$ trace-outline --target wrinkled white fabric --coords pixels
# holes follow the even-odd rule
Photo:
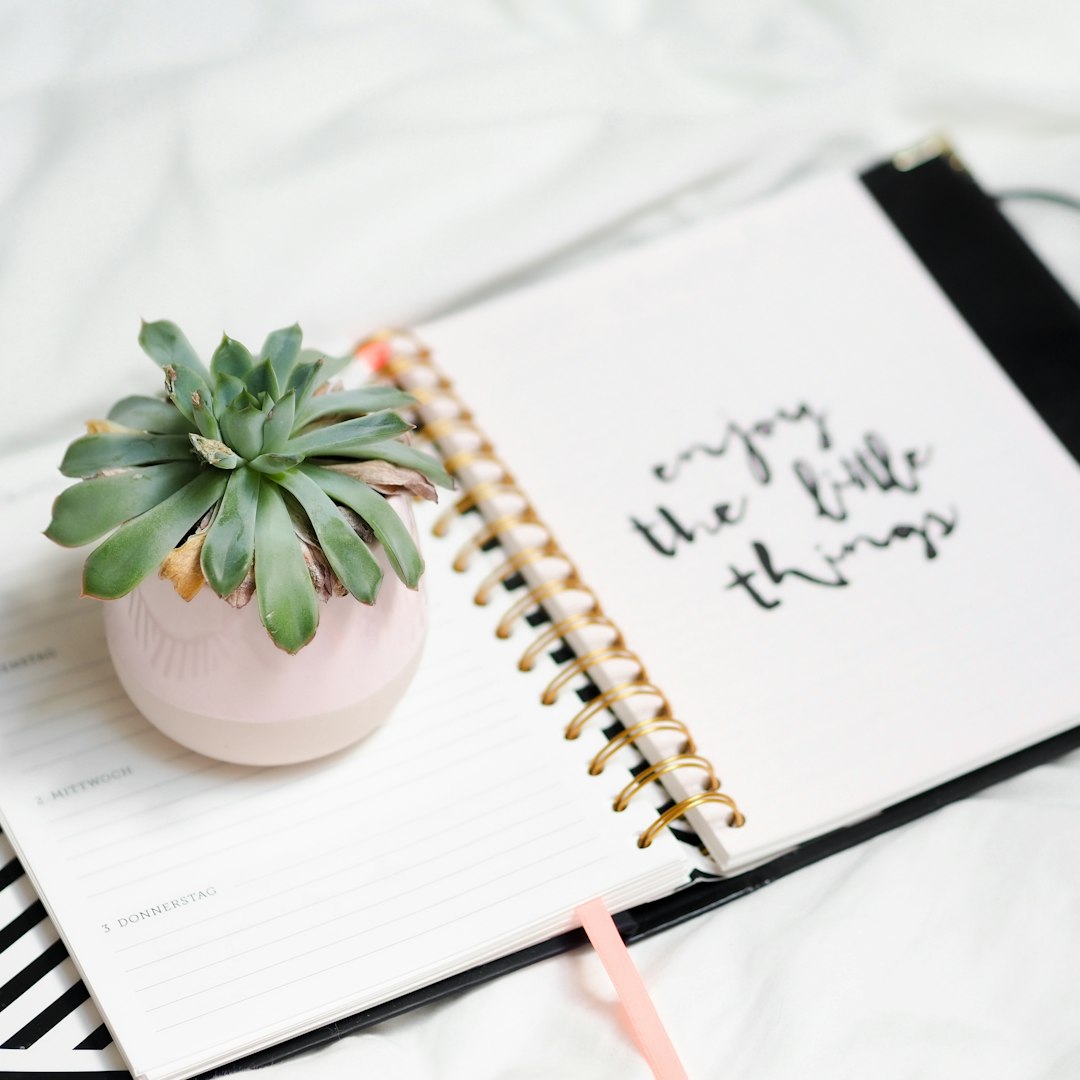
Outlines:
[[[135,346],[139,317],[175,319],[206,350],[223,330],[256,344],[267,330],[299,319],[310,342],[336,349],[382,323],[413,322],[736,207],[815,170],[859,167],[932,131],[947,131],[988,190],[1036,186],[1080,193],[1080,8],[1066,0],[973,0],[885,2],[762,0],[713,3],[487,0],[458,3],[49,3],[9,0],[0,9],[0,342],[6,403],[0,451],[67,436],[131,388],[157,389],[157,374]],[[1080,756],[1073,755],[815,867],[633,948],[691,1078],[1070,1078],[1080,1075],[1080,845]],[[544,963],[262,1074],[270,1078],[371,1076],[447,1080],[648,1077],[593,956],[582,952]],[[1071,288],[1080,293],[1080,216],[1053,205],[1017,203],[1008,210]]]

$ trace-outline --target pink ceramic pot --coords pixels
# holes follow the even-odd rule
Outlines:
[[[294,656],[275,647],[260,621],[256,599],[237,611],[204,586],[190,603],[180,599],[169,582],[152,576],[126,597],[105,604],[105,626],[108,645],[118,677],[134,704],[157,728],[176,741],[210,757],[243,764],[266,765],[293,763],[329,754],[356,741],[382,722],[404,693],[419,663],[426,631],[426,605],[423,590],[409,590],[395,576],[380,545],[373,549],[385,573],[376,605],[368,606],[348,597],[331,597],[320,609],[320,624],[314,640]],[[416,537],[409,503],[401,497],[391,500]]]

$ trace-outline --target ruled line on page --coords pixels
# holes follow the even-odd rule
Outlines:
[[[542,788],[535,789],[525,786],[521,776],[510,776],[499,782],[455,795],[455,810],[461,811],[475,803],[482,805],[480,812],[454,819],[449,825],[433,832],[429,830],[424,833],[428,841],[473,825],[489,813],[493,795],[501,794],[509,788],[513,788],[516,796],[510,805],[517,806],[520,800],[527,800],[539,793],[545,793],[551,790],[551,783],[545,783]],[[326,857],[357,848],[354,840],[349,840],[339,845],[321,849],[311,857],[289,863],[291,871],[308,863],[324,861]],[[395,833],[405,832],[430,817],[430,808],[424,807],[411,817],[395,816]],[[280,867],[271,871],[238,881],[236,887],[247,887],[281,875]],[[507,804],[499,803],[500,811],[504,812]],[[384,838],[394,839],[389,834],[383,833]],[[310,880],[317,881],[324,878],[318,877]]]
[[[261,899],[240,904],[206,916],[192,919],[183,926],[144,938],[115,950],[117,954],[147,947],[166,938],[187,933],[192,929],[274,900],[298,889],[336,877],[360,864],[350,864],[345,870],[335,870],[299,881]],[[486,816],[491,796],[511,787],[520,790],[521,780],[517,777],[511,777],[484,790],[473,791],[455,801],[458,811],[474,803],[481,804],[480,811],[434,832],[425,833],[428,842],[472,825]],[[291,862],[288,869],[292,873],[299,867],[315,862],[322,863],[328,858],[347,850],[355,850],[357,845],[354,839],[334,847],[322,849],[307,859]],[[282,874],[282,867],[276,867],[272,871],[236,882],[235,888],[242,889]],[[396,820],[396,829],[401,830],[411,829],[431,815],[426,808],[413,817]],[[127,970],[132,971],[156,964],[158,959]],[[163,961],[176,953],[159,958]],[[534,793],[527,792],[525,798]]]
[[[87,604],[83,611],[74,612],[70,611],[72,597],[78,597],[79,591],[74,581],[65,581],[60,585],[24,599],[9,591],[3,594],[5,601],[2,611],[6,619],[11,620],[6,624],[14,629],[10,632],[21,632],[34,626],[33,620],[22,621],[22,617],[27,616],[42,615],[49,620],[76,614],[88,614],[94,611],[94,605]],[[35,563],[27,567],[26,572],[37,578],[41,576],[42,570],[40,564]]]
[[[222,768],[229,769],[233,775],[216,783],[202,784],[195,790],[173,798],[151,803],[140,803],[137,808],[139,815],[147,815],[155,811],[176,806],[195,798],[201,799],[207,794],[228,789],[270,770],[272,766],[258,767],[235,766],[228,763],[218,763],[218,765],[187,773],[177,779],[186,779]],[[239,795],[224,804],[216,804],[202,809],[185,818],[185,824],[201,816],[218,813],[224,808],[231,808],[249,800],[265,796],[269,793],[265,789],[257,788]],[[92,848],[81,842],[79,851],[69,856],[73,861],[88,858],[113,847],[129,844],[132,837],[120,836]],[[118,818],[98,823],[77,833],[62,835],[59,839],[63,842],[86,837],[110,828],[128,818]],[[176,822],[170,819],[161,821],[157,826],[140,825],[137,835],[140,839],[148,837],[157,831],[175,828]],[[185,839],[193,841],[220,832],[219,827],[200,834],[192,834]],[[129,863],[129,858],[119,863],[109,864],[101,868],[103,871]],[[156,785],[141,790],[160,790]],[[239,819],[238,823],[249,819]]]
[[[119,684],[111,668],[102,674],[100,678],[87,682],[79,682],[70,687],[56,690],[52,693],[26,701],[13,700],[0,710],[0,720],[10,716],[23,713],[29,708],[37,708],[72,695],[80,695],[80,705],[84,708],[97,703],[84,697],[88,691],[105,686],[119,688]],[[43,716],[21,727],[6,730],[4,735],[13,736],[36,731],[44,724],[52,723],[71,717],[72,713],[68,712],[52,716]],[[55,682],[57,678],[53,677],[50,681]]]
[[[225,1008],[236,1007],[281,989],[303,982],[344,966],[362,961],[399,945],[400,940],[393,940],[377,948],[356,956],[352,956],[336,963],[307,974],[264,989],[254,994],[232,1000]],[[472,909],[468,916],[460,916],[423,930],[413,936],[414,940],[444,930],[477,914],[504,904],[530,892],[531,886],[513,893],[501,893],[498,898],[490,903]],[[587,862],[573,867],[544,880],[547,884],[578,874],[589,867],[591,863]],[[161,1033],[192,1023],[221,1010],[216,1009],[190,1017],[171,1025],[156,1030]],[[414,969],[416,973],[424,972],[425,968]],[[411,918],[415,916],[409,915],[400,918]]]
[[[75,613],[61,609],[53,613],[40,618],[20,623],[15,629],[3,633],[0,640],[10,641],[28,637],[46,627],[62,621],[69,621],[74,618],[85,618],[89,613]]]
[[[104,680],[95,687],[88,688],[88,696],[79,698],[77,708],[72,708],[69,703],[60,704],[59,699],[81,694],[81,687],[53,694],[55,709],[47,714],[44,710],[36,715],[36,722],[20,730],[19,735],[36,734],[52,725],[68,723],[68,729],[46,731],[46,737],[32,742],[26,742],[21,746],[15,745],[5,736],[8,756],[19,756],[79,735],[101,724],[95,709],[118,702],[126,703],[130,711],[135,711],[115,680]],[[23,716],[30,712],[37,712],[38,702],[31,701],[18,704],[9,714]]]
[[[262,967],[253,969],[219,982],[201,986],[195,991],[148,1008],[148,1014],[172,1007],[186,1000],[203,996],[248,978],[264,974],[286,964],[309,958],[328,949],[340,949],[344,944],[383,930],[390,926],[413,920],[429,908],[422,907],[400,913],[389,919],[344,936],[338,936],[322,945],[277,959]],[[543,866],[545,862],[561,857],[590,843],[587,838],[547,856],[535,859],[526,867],[519,866],[452,893],[440,893],[440,906],[454,900],[459,900],[478,891],[487,889],[498,882],[507,880]],[[452,925],[485,909],[481,907],[471,909],[467,915],[458,916],[412,936],[419,936]],[[377,949],[351,957],[350,961],[354,963],[393,945],[392,941]],[[491,903],[501,905],[517,893],[508,894],[500,890],[499,899]],[[578,873],[590,864],[586,863],[566,870],[565,874]]]
[[[188,799],[201,798],[205,793],[267,771],[267,767],[240,766],[227,762],[208,761],[202,767],[188,770],[167,780],[158,781],[122,792],[107,800],[102,800],[92,805],[55,816],[50,820],[57,822],[76,816],[82,818],[92,815],[100,809],[189,779],[208,772],[229,770],[238,775],[219,784],[201,785],[192,792],[172,799],[150,803],[140,803],[139,809],[141,813],[173,805]],[[77,832],[65,831],[59,838],[60,842],[68,842],[83,837],[127,819],[127,815],[96,822]],[[430,736],[425,732],[414,732],[410,736],[387,743],[380,747],[382,754],[393,749],[403,748],[414,742],[430,742]],[[193,751],[185,751],[170,758],[163,759],[162,763],[197,756]],[[499,704],[492,699],[474,708],[476,713]],[[501,722],[501,718],[481,730],[488,731]],[[449,742],[458,741],[456,736],[451,736]],[[211,807],[204,812],[213,812],[217,807]],[[348,787],[350,782],[337,787]]]
[[[83,757],[88,751],[95,751],[122,742],[132,742],[152,735],[162,742],[168,741],[166,737],[149,725],[142,716],[133,710],[131,714],[132,718],[138,721],[138,726],[113,738],[96,743],[89,747],[83,746],[76,749],[67,754],[50,757],[47,761],[41,763],[28,766],[26,771],[31,773],[38,772],[42,770],[73,759]]]
[[[121,691],[95,701],[87,702],[85,707],[94,709],[93,719],[80,725],[76,730],[63,733],[39,741],[28,747],[11,749],[7,752],[13,758],[60,743],[67,742],[72,737],[107,728],[125,719],[137,719],[142,722],[142,716],[137,713],[124,693]]]
[[[234,828],[264,818],[263,809],[242,817],[231,815],[227,822],[217,821],[213,827],[201,832],[190,832],[190,823],[199,817],[219,815],[250,800],[269,800],[273,802],[272,812],[279,813],[307,804],[325,802],[328,795],[355,790],[356,784],[352,777],[333,785],[309,785],[305,793],[287,801],[281,800],[276,784],[246,792],[233,799],[205,807],[185,817],[183,845],[187,846],[220,834],[224,828]],[[496,743],[481,737],[500,726],[502,718],[499,714],[484,728],[472,731],[466,737],[430,747],[424,753],[411,756],[407,763],[391,757],[376,762],[374,771],[380,774],[377,781],[367,786],[354,798],[323,808],[317,816],[296,819],[300,823],[318,820],[343,807],[354,807],[368,801],[376,801],[398,786],[395,778],[383,774],[382,764],[418,766],[431,758],[444,758],[444,767],[449,768],[474,755],[471,742],[480,741],[488,748],[506,745],[515,739],[512,733]],[[153,826],[139,821],[137,833],[110,840],[95,848],[85,847],[70,856],[73,862],[119,845],[130,844],[133,839],[152,840],[154,832],[176,828],[176,821],[170,819]],[[137,851],[121,860],[102,864],[78,877],[85,880],[120,868],[139,858]],[[192,793],[202,799],[207,791],[220,791],[247,778],[242,778]],[[148,813],[157,807],[140,808],[140,814]],[[101,827],[107,829],[117,823],[108,821]]]
[[[36,744],[19,749],[10,748],[5,755],[12,759],[25,756],[37,750],[65,743],[98,730],[103,730],[125,721],[138,721],[135,727],[129,727],[127,731],[134,731],[139,726],[145,725],[145,720],[122,694],[94,704],[120,704],[120,708],[107,718],[93,717],[73,730],[66,732],[62,737],[43,740]],[[66,760],[73,756],[78,756],[107,743],[84,744],[64,755],[49,754],[43,762],[25,764],[24,768],[32,771],[56,762]],[[82,714],[73,712],[66,715],[64,719],[80,718]]]
[[[55,683],[57,679],[56,673],[50,671],[42,672],[35,670],[35,678],[20,679],[17,673],[9,674],[10,681],[5,686],[5,697],[11,697],[26,690],[31,690],[44,683]],[[101,657],[94,657],[76,665],[65,668],[64,677],[81,673],[87,669],[100,667],[103,661]],[[34,730],[36,723],[20,728],[9,729],[7,734],[16,735],[27,730]],[[0,717],[13,710],[2,709],[0,713]]]
[[[368,802],[377,802],[396,787],[392,779],[377,789],[366,788],[353,799],[332,806],[324,807],[316,814],[290,820],[282,826],[274,826],[257,835],[264,838],[272,834],[290,831],[324,819],[331,814],[337,814],[340,810],[360,806]],[[224,828],[232,828],[263,819],[263,814],[257,814],[241,819],[237,819],[201,834],[186,834],[182,843],[187,846],[206,837],[220,834]],[[131,857],[96,869],[79,876],[78,880],[85,880],[139,860],[142,855],[136,854]],[[276,799],[273,812],[278,813],[300,804],[319,800],[326,792],[322,789],[303,798],[286,803]],[[232,850],[244,844],[244,840],[216,848],[201,847],[199,856],[210,856]],[[167,872],[188,865],[198,859],[188,859],[157,866],[157,872]],[[88,894],[89,899],[119,888],[143,881],[142,875],[130,881],[116,884],[99,892]],[[502,741],[485,743],[485,749],[498,749],[513,743],[513,735]],[[469,758],[468,748],[464,747],[462,757],[447,765],[452,765]],[[355,785],[346,782],[333,790],[344,790]],[[244,839],[249,843],[252,838],[250,834]],[[275,792],[269,791],[267,796],[272,798]],[[140,839],[144,834],[140,832],[136,836]]]
[[[316,927],[306,926],[286,934],[274,936],[272,942],[262,941],[256,945],[217,957],[192,969],[179,972],[152,983],[135,987],[136,992],[146,992],[179,980],[203,973],[221,964],[230,963],[246,956],[263,952],[272,947],[277,949],[286,941],[324,931],[328,927],[344,920],[351,920],[362,914],[392,904],[396,901],[415,894],[415,888],[411,885],[322,921]],[[476,860],[462,861],[455,871],[455,875],[474,872],[480,867],[505,858],[505,851],[501,847]],[[572,831],[578,826],[575,822],[567,822],[557,827],[527,838],[531,843],[556,837]],[[340,893],[320,898],[309,904],[294,909],[288,914],[298,914],[328,903],[341,896],[355,893],[355,887]],[[364,932],[374,932],[400,921],[401,916],[367,927]],[[472,843],[458,848],[455,855],[476,845]],[[577,845],[560,847],[560,852],[574,850]],[[491,836],[503,834],[509,829],[503,827]],[[460,895],[452,894],[443,899],[449,900],[458,899]],[[501,875],[486,882],[485,886],[501,879]],[[297,953],[291,960],[310,953]],[[513,824],[520,830],[522,822],[518,821]],[[335,938],[336,943],[350,938]],[[517,873],[520,868],[515,868],[510,874]],[[270,919],[262,925],[266,925],[275,920]],[[203,989],[216,989],[215,985]],[[581,844],[589,842],[582,839]]]
[[[174,952],[160,955],[154,959],[127,969],[128,974],[145,969],[222,941],[230,940],[242,933],[246,933],[344,896],[355,894],[357,885],[353,884],[337,893],[321,894],[308,903],[280,911],[262,920],[247,923],[239,930],[232,930],[211,938],[201,938],[196,944]],[[236,906],[202,920],[194,920],[186,925],[186,929],[257,907],[262,904],[276,902],[290,893],[352,873],[370,861],[366,855],[362,861],[342,866],[328,873],[306,879],[255,901]],[[509,832],[520,829],[521,821],[513,818],[499,828],[456,847],[457,851],[469,849],[477,844],[486,843]],[[430,846],[431,841],[450,834],[484,816],[483,810],[474,817],[425,836],[425,842]],[[545,787],[523,795],[523,800],[548,794],[550,787]],[[147,939],[116,951],[121,952],[134,947],[144,947],[161,937]],[[503,857],[500,850],[494,857]]]
[[[100,809],[137,796],[151,790],[158,790],[206,772],[230,767],[230,763],[207,759],[201,767],[187,770],[167,780],[162,780],[133,789],[123,791],[108,799],[99,800],[91,806],[74,808],[65,813],[53,816],[50,821],[54,823],[75,817],[84,818]],[[65,841],[78,838],[102,827],[102,823],[74,832],[66,832],[58,839]],[[168,758],[163,758],[161,763],[166,764],[182,759],[196,756],[194,751],[184,750]]]
[[[53,573],[41,578],[46,583],[40,587],[35,586],[32,594],[28,596],[17,588],[9,588],[2,594],[7,603],[6,607],[13,612],[32,611],[51,603],[56,603],[70,597],[71,579],[76,577],[74,573],[64,574],[62,570],[57,577],[56,567],[52,567]],[[42,568],[40,558],[23,559],[21,569],[27,574],[40,575]],[[14,560],[7,564],[6,570],[18,572],[20,568],[20,560]],[[49,547],[46,551],[53,552]]]
[[[213,848],[203,847],[191,858],[160,864],[156,868],[156,873],[167,873],[214,857],[250,845],[254,839],[250,833],[234,842]],[[276,833],[289,831],[326,819],[329,813],[336,812],[338,808],[334,807],[290,822],[280,828],[257,834],[257,838],[267,838]],[[116,890],[139,884],[145,880],[145,874],[120,882],[113,882],[103,889],[86,894],[86,899],[97,899]],[[135,856],[76,876],[75,880],[85,881],[140,860],[140,856]],[[195,840],[218,834],[226,828],[237,827],[262,818],[260,813],[198,835],[184,836],[185,847]],[[389,784],[377,797],[366,791],[355,800],[340,805],[343,807],[356,807],[368,802],[375,802],[394,786]],[[484,744],[487,749],[510,745],[515,741],[512,736],[501,742]],[[287,804],[280,804],[274,811],[287,808]]]
[[[206,793],[234,783],[244,783],[256,775],[269,771],[269,767],[238,766],[223,762],[212,762],[200,769],[189,770],[170,780],[146,785],[118,795],[110,801],[133,798],[151,791],[155,791],[166,784],[178,783],[206,771],[231,771],[234,778],[220,785],[201,785],[188,795],[157,802],[146,801],[139,805],[140,812],[156,810],[187,798],[203,798]],[[433,755],[445,752],[446,747],[461,743],[462,737],[450,729],[443,741],[433,742],[428,732],[417,732],[404,739],[396,739],[378,746],[373,759],[377,767],[378,757],[402,750],[415,743],[422,743],[425,751],[414,756],[413,761],[420,761]],[[107,828],[121,819],[112,819],[86,828],[75,834],[65,833],[61,838],[90,835],[99,828]],[[500,703],[493,698],[476,703],[472,711],[476,716],[496,709]],[[491,723],[482,728],[474,728],[465,738],[473,738],[499,726],[503,718],[501,714],[492,717]],[[350,779],[339,784],[321,788],[321,792],[333,792],[353,785],[354,781]],[[92,813],[105,804],[98,804],[87,808],[80,814]],[[211,806],[203,809],[203,813],[213,813],[219,808]],[[177,757],[194,756],[191,751]],[[62,816],[58,815],[52,821],[62,821]],[[260,794],[259,788],[252,796]]]

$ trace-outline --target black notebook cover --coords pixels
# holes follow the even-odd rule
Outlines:
[[[968,324],[1076,460],[1080,458],[1080,309],[953,155],[947,152],[906,168],[888,162],[861,175],[864,185]],[[614,919],[627,943],[648,937],[744,895],[790,873],[1056,757],[1080,745],[1079,726],[893,806],[861,822],[830,832],[754,869],[722,880],[704,879],[670,897],[621,913]],[[263,1065],[326,1043],[457,992],[586,943],[584,932],[577,930],[481,966],[288,1041],[204,1075],[219,1076]],[[7,876],[21,872],[16,863],[2,869]],[[124,1072],[94,1075],[127,1076]]]

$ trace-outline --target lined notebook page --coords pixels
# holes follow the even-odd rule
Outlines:
[[[744,828],[728,828],[722,807],[692,819],[727,870],[775,853],[1067,729],[1080,719],[1080,470],[995,363],[856,179],[839,175],[804,185],[727,218],[440,321],[420,331],[434,356],[558,540],[598,596],[746,815]],[[684,769],[663,779],[682,797],[686,774]],[[525,385],[529,408],[514,408]]]
[[[678,844],[667,837],[648,851],[635,846],[650,811],[642,806],[616,816],[609,801],[627,776],[588,777],[583,760],[593,748],[563,742],[556,711],[539,709],[537,681],[516,671],[512,657],[470,597],[476,578],[447,570],[453,547],[426,544],[431,627],[420,674],[399,711],[368,740],[325,761],[283,768],[250,768],[210,761],[162,737],[135,712],[114,677],[105,652],[99,604],[77,600],[82,552],[59,552],[37,537],[59,484],[46,469],[59,459],[55,450],[9,471],[23,486],[5,494],[5,521],[24,541],[2,567],[3,630],[0,634],[0,795],[4,826],[57,922],[133,1072],[156,1079],[189,1075],[570,928],[574,906],[598,894],[616,909],[664,894],[686,880]]]

